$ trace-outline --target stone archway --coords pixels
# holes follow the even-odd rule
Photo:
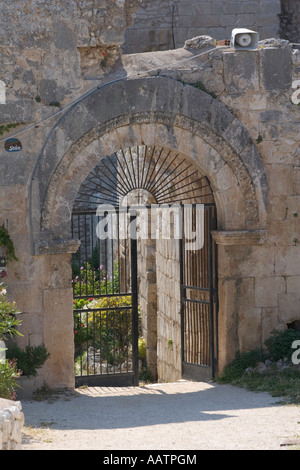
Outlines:
[[[98,89],[68,111],[52,130],[37,161],[32,177],[30,192],[30,217],[33,254],[46,259],[50,254],[65,261],[69,255],[77,249],[76,242],[70,237],[70,223],[73,204],[82,181],[102,158],[119,150],[137,145],[157,145],[178,151],[193,163],[209,180],[213,190],[218,214],[218,231],[214,236],[220,245],[219,264],[225,259],[230,265],[232,256],[226,248],[238,244],[245,248],[245,257],[249,246],[261,243],[266,220],[266,178],[260,156],[248,133],[231,112],[219,101],[191,86],[170,79],[152,78],[123,81]],[[221,351],[220,358],[221,367],[232,357],[238,345],[237,332],[232,329],[232,306],[228,300],[236,295],[236,284],[221,280],[220,321],[222,336],[219,342]],[[45,342],[52,350],[55,325],[51,324],[51,331],[44,331]],[[66,307],[63,313],[70,323],[72,312]],[[65,348],[63,343],[55,346],[56,355]],[[55,377],[55,359],[48,365]],[[67,288],[69,281],[65,273],[61,283]],[[64,360],[69,363],[72,352],[70,347],[69,354]],[[62,366],[62,370],[69,372],[69,366]],[[232,263],[232,278],[236,277]],[[53,288],[53,299],[57,294]],[[52,293],[48,290],[48,300]],[[47,336],[52,338],[47,344]]]

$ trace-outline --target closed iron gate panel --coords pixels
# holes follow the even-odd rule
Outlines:
[[[99,236],[98,227],[104,220],[104,216],[97,215],[95,211],[73,212],[72,217],[72,237],[80,240],[81,244],[77,253],[73,255],[72,265],[73,273],[74,332],[75,348],[75,386],[87,385],[94,386],[138,386],[138,342],[139,326],[137,296],[137,251],[136,240],[130,237],[120,238],[120,212],[116,209],[107,220],[111,222],[112,231],[106,238]],[[128,215],[131,224],[134,223],[134,217]]]
[[[185,378],[207,379],[214,378],[217,361],[217,312],[218,308],[217,301],[217,253],[215,244],[210,233],[216,226],[216,210],[213,204],[203,205],[203,246],[199,249],[187,249],[187,237],[185,231],[181,244],[181,300],[182,304],[181,315],[182,355],[182,371]],[[192,208],[193,219],[192,224],[193,230],[196,230],[196,204]]]

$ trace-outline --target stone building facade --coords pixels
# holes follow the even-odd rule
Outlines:
[[[230,39],[232,29],[236,27],[254,29],[259,32],[261,39],[279,36],[280,23],[278,15],[281,14],[281,0],[230,1],[214,0],[210,1],[196,0],[167,0],[163,1],[155,0],[137,0],[128,2],[127,26],[125,34],[124,52],[129,53],[171,49],[182,47],[187,39],[204,34],[219,40]],[[289,12],[297,7],[290,5],[296,2],[289,2],[284,11]],[[290,24],[292,15],[288,14]]]
[[[186,11],[182,1],[174,2],[178,37],[175,50],[168,40],[138,39],[138,30],[153,13],[148,2],[77,0],[62,6],[62,2],[34,0],[23,4],[13,0],[2,5],[0,60],[2,64],[0,79],[6,83],[6,104],[0,104],[0,119],[3,126],[0,154],[0,223],[6,226],[14,242],[18,260],[9,264],[6,281],[10,295],[22,312],[22,331],[20,346],[45,344],[51,355],[36,380],[36,387],[46,382],[52,387],[74,387],[74,367],[73,315],[71,277],[71,254],[79,248],[77,241],[71,239],[70,223],[73,204],[82,182],[104,156],[138,145],[156,145],[176,151],[185,156],[211,183],[217,210],[218,227],[213,236],[218,246],[219,310],[219,370],[234,357],[235,352],[262,346],[273,329],[285,329],[289,323],[300,319],[300,245],[299,241],[300,179],[299,131],[300,123],[297,86],[300,66],[300,52],[287,41],[267,39],[279,35],[280,6],[278,1],[222,2],[226,12],[208,15],[208,9],[219,2],[198,2],[207,13],[207,26],[191,20],[198,10],[190,1]],[[169,257],[162,243],[156,254],[158,288],[156,331],[151,317],[148,334],[157,335],[157,361],[160,381],[180,379],[180,347],[179,300],[174,293],[169,273],[176,270],[176,253]],[[186,39],[208,33],[218,40],[226,37],[239,18],[229,10],[237,4],[241,10],[239,26],[258,27],[262,35],[258,49],[241,51],[213,44],[206,47],[196,39],[183,46]],[[21,141],[22,151],[9,153],[4,146],[6,140],[14,135]],[[166,1],[159,4],[161,14],[167,16],[171,3]],[[151,25],[157,35],[165,23]],[[140,52],[141,43],[143,51],[155,48],[168,50]],[[170,271],[165,269],[166,260],[170,261]],[[16,127],[5,129],[10,122]],[[172,348],[166,343],[172,337]],[[154,276],[149,268],[148,279]]]

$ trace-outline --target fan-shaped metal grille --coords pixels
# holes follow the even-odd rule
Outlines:
[[[101,204],[111,204],[115,206],[125,205],[129,195],[134,193],[135,203],[151,203],[162,204],[187,203],[213,203],[213,195],[208,180],[197,171],[192,163],[188,162],[182,155],[170,150],[153,146],[137,146],[126,150],[121,150],[102,159],[86,179],[81,186],[74,205],[74,209],[95,209]]]

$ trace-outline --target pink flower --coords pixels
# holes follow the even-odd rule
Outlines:
[[[6,277],[7,275],[7,273],[4,269],[1,273],[1,277],[2,279]]]

